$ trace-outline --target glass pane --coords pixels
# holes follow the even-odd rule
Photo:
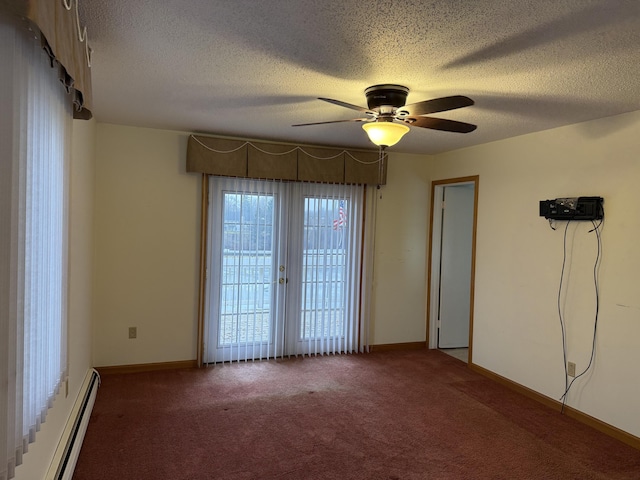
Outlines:
[[[302,310],[300,336],[303,340],[340,337],[344,336],[345,308],[345,291],[348,236],[347,221],[348,201],[343,199],[306,197],[305,201],[304,218],[302,296]]]
[[[223,251],[220,294],[220,313],[218,335],[218,346],[242,344],[268,343],[271,336],[271,301],[273,290],[274,267],[272,263],[273,253],[274,195],[265,194],[224,193],[223,198]]]

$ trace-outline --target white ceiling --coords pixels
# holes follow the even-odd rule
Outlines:
[[[365,107],[364,88],[375,84],[394,83],[410,87],[407,104],[448,95],[467,95],[476,101],[474,106],[434,115],[479,125],[476,131],[466,134],[443,132],[414,127],[392,151],[431,154],[640,109],[640,0],[143,0],[80,0],[81,21],[87,25],[93,53],[92,71],[95,118],[102,122],[279,141],[361,148],[372,147],[358,122],[293,128],[291,124],[354,118],[360,113],[316,99],[325,96]]]

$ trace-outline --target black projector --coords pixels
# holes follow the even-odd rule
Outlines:
[[[602,219],[604,214],[603,205],[603,197],[580,197],[558,198],[551,200],[546,200],[540,201],[540,215],[551,220],[598,220]]]

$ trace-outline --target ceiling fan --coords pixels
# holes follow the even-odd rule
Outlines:
[[[468,97],[459,95],[438,98],[405,105],[409,89],[404,86],[392,84],[382,84],[369,87],[364,91],[367,101],[367,108],[351,104],[338,100],[322,97],[318,99],[364,113],[366,117],[350,119],[298,124],[292,126],[304,126],[348,122],[364,122],[363,128],[373,143],[383,147],[387,147],[395,144],[410,130],[409,126],[419,127],[459,133],[468,133],[477,129],[476,125],[452,120],[423,116],[430,114],[452,110],[473,105],[474,101]]]

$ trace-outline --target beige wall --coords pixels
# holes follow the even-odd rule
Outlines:
[[[97,130],[96,167],[95,250],[94,353],[95,366],[104,366],[177,361],[196,359],[196,347],[200,194],[200,175],[185,173],[186,133],[99,124]],[[371,329],[371,341],[375,344],[419,341],[425,339],[425,275],[424,270],[428,191],[428,163],[422,157],[407,155],[392,155],[388,169],[389,184],[381,190],[383,199],[378,200],[378,220],[375,310],[377,319]],[[138,327],[138,339],[128,340],[129,326]],[[411,205],[420,207],[417,215]]]
[[[200,175],[185,173],[186,134],[165,131],[99,124],[97,130],[96,159],[95,241],[94,362],[96,366],[120,365],[190,360],[196,358],[196,351],[200,190]],[[128,327],[137,327],[137,340],[128,339]]]
[[[391,153],[388,166],[388,184],[379,191],[376,239],[375,249],[374,312],[371,341],[372,345],[425,341],[426,337],[426,253],[429,207],[429,196],[431,165],[430,157]]]
[[[71,163],[70,192],[70,221],[69,243],[70,247],[69,270],[69,330],[68,334],[69,376],[69,393],[61,392],[55,400],[53,409],[49,410],[46,420],[37,436],[37,441],[29,447],[29,451],[24,457],[24,463],[16,469],[16,480],[30,480],[44,478],[50,464],[72,408],[86,375],[92,365],[91,352],[91,332],[93,220],[94,154],[95,122],[75,120],[73,124],[73,145]]]
[[[602,196],[605,200],[606,220],[602,235],[603,247],[600,271],[600,307],[595,364],[590,373],[576,382],[569,396],[568,405],[640,437],[640,386],[637,371],[640,360],[640,302],[638,292],[640,281],[640,250],[637,246],[640,235],[640,111],[623,115],[547,131],[439,155],[435,158],[433,178],[438,179],[480,174],[478,215],[473,362],[552,398],[558,399],[564,391],[562,342],[557,309],[557,298],[563,251],[563,222],[554,232],[539,214],[539,200],[568,196]],[[567,328],[568,360],[576,363],[578,372],[588,366],[595,311],[593,267],[596,255],[596,238],[590,223],[574,223],[569,231],[568,295],[562,300]]]

